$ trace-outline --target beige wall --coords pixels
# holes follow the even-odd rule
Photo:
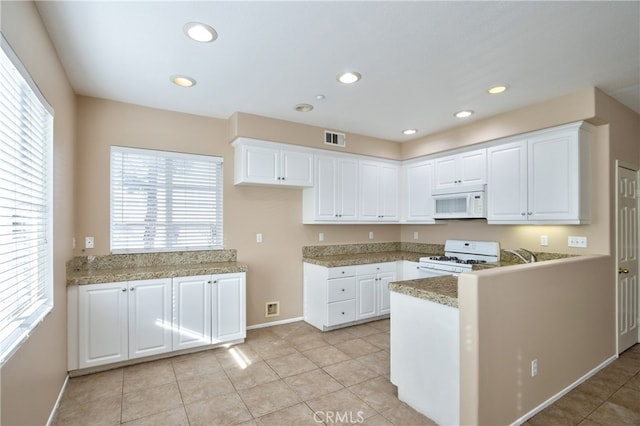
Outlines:
[[[325,244],[368,242],[368,233],[373,230],[375,242],[399,241],[399,225],[316,226],[302,226],[302,190],[233,185],[233,149],[230,144],[230,135],[241,135],[288,143],[295,141],[308,141],[318,134],[322,143],[322,129],[239,113],[229,121],[153,109],[105,100],[79,96],[77,100],[77,173],[76,235],[80,243],[86,236],[95,236],[95,248],[82,252],[79,244],[76,255],[109,254],[109,146],[114,145],[159,149],[222,156],[225,160],[224,175],[224,247],[237,249],[239,261],[248,264],[247,287],[247,320],[249,325],[268,322],[264,315],[265,303],[280,300],[281,314],[269,321],[302,317],[302,246],[317,244],[319,231],[325,233]],[[396,154],[397,144],[350,135],[354,148],[370,142],[378,147],[378,152],[390,157]],[[256,233],[263,233],[263,244],[256,243]]]
[[[459,279],[460,334],[461,342],[460,356],[461,424],[478,425],[502,425],[511,424],[616,355],[615,324],[615,287],[610,284],[614,259],[610,256],[589,256],[483,271],[473,275],[462,274]],[[538,376],[531,377],[531,362],[536,358],[538,362]]]
[[[45,97],[55,110],[54,135],[54,211],[54,309],[37,328],[34,333],[10,360],[1,369],[1,424],[6,425],[28,425],[45,424],[53,408],[66,376],[66,289],[65,262],[72,257],[71,243],[73,234],[74,214],[74,143],[75,98],[64,71],[46,33],[34,4],[30,2],[13,2],[1,1],[0,8],[2,32],[27,69]]]

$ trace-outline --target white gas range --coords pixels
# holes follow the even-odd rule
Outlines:
[[[474,264],[495,263],[500,260],[500,248],[498,242],[475,241],[459,240],[446,240],[445,245],[445,252],[444,256],[438,256],[424,257],[420,258],[419,267],[421,277],[425,278],[446,275],[456,275],[463,272],[468,272],[472,270]]]

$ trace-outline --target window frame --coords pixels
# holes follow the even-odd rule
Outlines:
[[[32,191],[40,191],[42,204],[32,204],[42,210],[30,217],[29,229],[36,227],[36,243],[25,248],[24,236],[20,245],[19,241],[3,243],[4,247],[0,250],[0,254],[5,256],[4,261],[0,261],[0,272],[9,275],[14,271],[16,279],[11,289],[25,292],[24,287],[29,288],[28,297],[22,297],[22,302],[27,299],[26,307],[16,309],[14,299],[11,316],[5,319],[6,302],[9,298],[3,287],[5,282],[0,283],[4,298],[0,298],[3,318],[0,323],[0,367],[6,363],[28,339],[54,307],[53,246],[54,207],[53,180],[54,110],[44,97],[25,67],[2,34],[0,32],[0,54],[3,60],[8,59],[7,74],[15,74],[15,79],[6,83],[18,86],[19,97],[13,100],[23,105],[28,104],[40,109],[43,115],[41,126],[37,130],[43,132],[39,141],[34,134],[31,142],[23,133],[17,137],[0,133],[0,137],[6,137],[5,142],[0,142],[0,146],[8,149],[5,154],[10,152],[10,142],[29,143],[27,151],[42,153],[41,158],[34,160],[38,156],[32,155],[28,164],[31,170],[43,167],[42,186],[33,186]],[[4,193],[14,198],[6,198],[5,213],[17,208],[16,201],[21,193],[15,184],[13,193],[7,186]],[[5,182],[25,183],[24,177],[10,172],[3,176],[8,178]],[[35,129],[34,123],[24,118],[28,115],[23,112],[20,116],[20,125],[29,124],[29,129]],[[5,129],[11,129],[9,112],[0,113],[0,120],[7,120]],[[20,231],[16,229],[16,222],[10,224],[11,235],[20,235]],[[30,277],[36,277],[36,281],[24,280],[25,266]],[[6,167],[11,168],[9,162],[17,158],[17,153],[15,157],[7,157]],[[22,236],[35,231],[23,231]],[[20,273],[23,281],[16,280]],[[38,220],[43,220],[40,224],[34,225]],[[26,250],[30,256],[23,256]],[[3,101],[11,102],[8,97]],[[3,90],[7,94],[13,91]],[[34,195],[29,201],[33,202]],[[20,158],[24,160],[24,154]],[[18,217],[14,214],[10,217]]]
[[[190,251],[219,250],[224,249],[223,226],[224,161],[222,157],[206,155],[112,145],[110,151],[110,253],[115,254],[172,252]],[[125,172],[135,174],[140,170],[146,171],[149,180],[136,184],[140,193],[134,196],[126,195],[124,187],[133,184],[126,182]],[[136,199],[139,206],[145,206],[145,221],[149,216],[148,212],[153,209],[157,219],[164,215],[164,220],[152,221],[148,226],[141,219],[141,209],[134,206]],[[194,205],[200,206],[206,204],[214,213],[213,220],[205,220],[206,213],[191,212]],[[195,179],[186,172],[178,173],[182,163],[191,165],[192,169],[182,168],[196,175],[200,173],[201,179]],[[173,202],[175,193],[181,193],[183,203],[182,215],[178,203]],[[194,237],[194,229],[207,228],[203,237]],[[157,200],[153,208],[139,200]],[[205,244],[206,232],[210,232],[210,244]],[[153,234],[146,242],[144,236],[148,233]],[[213,191],[203,191],[208,186],[213,186]],[[153,162],[157,162],[157,169],[150,173],[154,167]],[[130,238],[136,233],[142,238]],[[150,185],[152,181],[158,182],[158,186]],[[130,156],[129,164],[125,164],[127,156]],[[149,158],[149,163],[145,163],[144,157]],[[177,221],[175,217],[181,217],[183,221]],[[131,205],[125,206],[127,198]],[[186,217],[194,222],[185,221]],[[199,190],[200,196],[194,196]]]

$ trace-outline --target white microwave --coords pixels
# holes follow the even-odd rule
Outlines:
[[[485,185],[474,185],[472,186],[465,186],[457,188],[450,188],[436,191],[432,194],[434,202],[434,219],[458,219],[481,218],[486,218],[486,202]]]

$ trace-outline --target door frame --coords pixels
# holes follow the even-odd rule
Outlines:
[[[614,243],[615,245],[614,250],[615,262],[613,274],[614,274],[615,292],[615,302],[616,306],[615,313],[616,318],[615,321],[615,333],[616,351],[618,354],[619,348],[619,316],[618,273],[618,261],[619,257],[618,252],[619,243],[618,239],[619,233],[619,217],[618,213],[619,203],[619,172],[621,167],[635,172],[636,176],[636,182],[638,182],[638,191],[640,191],[640,167],[618,159],[615,162],[615,183],[614,188],[615,192],[614,209],[615,222],[614,231]],[[640,216],[640,194],[638,194],[638,211]],[[640,343],[640,327],[638,327],[638,334],[637,339]],[[637,265],[640,271],[640,255],[638,261],[639,265]],[[640,226],[638,226],[638,233],[640,233]],[[638,218],[638,223],[640,224],[640,217]],[[640,241],[640,236],[638,234],[638,241]],[[640,292],[638,298],[640,299]],[[637,302],[640,304],[640,300]]]

